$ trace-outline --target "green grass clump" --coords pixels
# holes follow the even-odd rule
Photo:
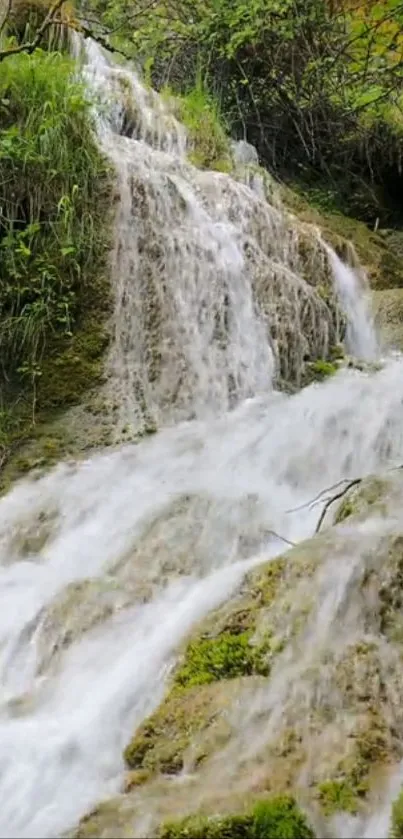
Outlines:
[[[260,645],[252,646],[250,642],[251,633],[247,631],[239,634],[232,634],[226,631],[216,637],[198,639],[190,643],[187,648],[184,662],[177,671],[174,678],[174,684],[181,688],[205,684],[222,679],[229,679],[247,675],[268,675],[270,669],[267,660],[267,654],[271,648],[268,640]]]
[[[321,359],[316,360],[316,361],[309,364],[309,369],[313,376],[317,380],[322,380],[332,375],[337,372],[337,365],[331,362],[326,361]]]
[[[78,79],[74,62],[64,54],[38,50],[32,55],[21,54],[9,58],[0,64],[0,351],[1,358],[0,389],[2,396],[0,416],[0,438],[5,446],[18,439],[36,419],[40,410],[64,406],[73,402],[98,379],[97,363],[107,344],[104,326],[109,310],[109,282],[106,275],[106,254],[110,244],[110,202],[111,172],[96,143],[91,106],[83,86]]]
[[[222,817],[206,818],[193,817],[177,822],[167,823],[160,828],[159,839],[314,839],[315,834],[293,798],[289,796],[281,796],[258,802],[249,812]]]
[[[357,802],[357,794],[349,783],[345,780],[335,781],[329,780],[320,784],[318,789],[321,806],[326,815],[331,815],[338,811],[345,811],[354,814],[358,811]]]
[[[211,169],[224,172],[230,172],[232,167],[228,136],[218,104],[206,91],[201,81],[197,80],[195,85],[189,92],[174,98],[178,117],[187,129],[191,147],[189,154],[190,161],[199,168]],[[164,95],[172,96],[167,88]]]
[[[403,789],[397,798],[394,802],[392,808],[392,812],[390,832],[390,839],[403,839]]]
[[[30,56],[21,54],[0,64],[0,180],[2,195],[0,214],[0,343],[3,365],[9,373],[33,373],[40,364],[47,341],[55,335],[70,336],[80,314],[80,305],[88,279],[99,265],[105,245],[104,215],[107,168],[95,144],[88,102],[83,87],[73,76],[74,65],[70,59],[58,53],[44,53],[39,51]]]

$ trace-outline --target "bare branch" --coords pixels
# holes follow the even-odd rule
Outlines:
[[[31,54],[38,47],[45,32],[55,21],[55,16],[67,0],[57,0],[51,7],[42,23],[39,27],[32,41],[24,43],[14,47],[9,48],[0,52],[0,62],[12,55],[23,53]]]
[[[357,478],[349,482],[344,489],[339,492],[327,500],[323,508],[314,533],[318,533],[323,522],[327,512],[330,506],[337,500],[343,497],[352,487],[357,485],[362,482],[363,478]]]
[[[333,485],[322,490],[319,494],[309,501],[304,503],[301,505],[290,509],[285,512],[288,513],[296,512],[305,508],[314,506],[322,501],[324,494],[340,486],[344,483],[348,483],[352,480],[350,478],[342,479]]]

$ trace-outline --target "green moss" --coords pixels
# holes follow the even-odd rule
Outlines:
[[[338,776],[334,779],[330,779],[319,785],[318,790],[319,796],[324,812],[328,814],[341,809],[355,814],[360,809],[361,801],[368,795],[370,775],[376,765],[382,765],[389,755],[388,732],[385,722],[376,710],[372,710],[368,714],[365,726],[355,735],[353,751],[338,765]]]
[[[394,802],[392,808],[391,826],[389,835],[391,839],[403,839],[403,789],[397,798]]]
[[[175,674],[174,684],[182,688],[196,685],[207,684],[220,679],[229,679],[244,675],[267,675],[269,671],[267,656],[270,649],[270,642],[268,638],[258,646],[251,645],[251,632],[236,634],[225,632],[217,637],[197,639],[189,644],[186,651],[184,661]]]
[[[384,480],[377,478],[370,478],[350,490],[342,500],[336,512],[334,523],[338,524],[344,521],[351,516],[363,513],[375,505],[379,505],[379,509],[383,510],[382,497],[387,490],[387,484]]]
[[[191,745],[195,748],[197,739],[201,737],[213,723],[218,740],[222,736],[226,737],[228,733],[227,729],[220,731],[220,721],[222,712],[227,706],[230,696],[239,689],[239,682],[223,682],[223,690],[220,684],[201,685],[181,691],[172,690],[161,705],[139,728],[134,737],[125,749],[124,758],[130,769],[147,771],[152,774],[158,772],[171,775],[183,770],[185,754]],[[204,757],[203,746],[201,754],[196,750],[194,757],[197,762]]]
[[[141,726],[125,750],[125,760],[129,768],[174,774],[183,769],[185,754],[189,755],[189,747],[193,743],[193,751],[190,760],[191,764],[203,760],[210,751],[216,747],[217,741],[224,742],[228,735],[228,725],[220,713],[248,680],[269,675],[272,658],[280,653],[284,645],[282,639],[273,635],[267,621],[267,610],[272,604],[279,586],[284,577],[285,560],[278,559],[250,573],[245,580],[245,595],[241,592],[231,601],[210,615],[202,625],[201,634],[192,639],[185,649],[183,659],[173,677],[172,688],[158,710]]]
[[[127,835],[125,830],[126,826],[127,816],[121,806],[121,798],[116,798],[101,803],[89,813],[82,818],[77,828],[69,835],[77,839],[96,839],[104,835],[112,837],[117,836]]]
[[[343,780],[329,780],[320,784],[318,788],[318,795],[321,806],[326,815],[331,815],[335,812],[340,811],[345,811],[354,814],[357,812],[357,795],[355,791],[347,781]]]
[[[208,818],[192,817],[181,821],[163,824],[159,832],[159,839],[268,839],[314,839],[315,834],[293,798],[289,796],[281,796],[260,801],[248,812],[244,814],[234,814],[229,816]]]
[[[284,575],[287,564],[283,558],[278,558],[267,563],[267,565],[252,572],[246,577],[246,584],[257,607],[268,606],[272,603],[277,594],[278,588]]]
[[[336,364],[320,359],[308,364],[307,367],[314,379],[318,380],[322,380],[332,375],[337,372],[338,368]]]
[[[342,502],[338,510],[334,520],[334,524],[338,524],[344,521],[354,513],[354,506],[352,500],[347,496]]]

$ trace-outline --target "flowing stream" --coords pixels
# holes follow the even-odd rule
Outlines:
[[[111,93],[115,104],[99,118],[100,142],[116,167],[119,197],[112,267],[116,293],[113,346],[108,362],[108,387],[117,405],[117,439],[155,423],[158,434],[96,454],[84,462],[62,464],[42,478],[20,481],[0,502],[0,803],[0,837],[54,837],[71,828],[91,806],[120,788],[123,769],[122,751],[135,727],[159,702],[177,648],[196,621],[231,595],[248,568],[277,554],[314,533],[321,507],[300,507],[337,480],[367,474],[403,461],[403,361],[398,357],[384,357],[378,373],[345,368],[329,379],[289,395],[272,387],[280,364],[292,379],[308,349],[320,351],[337,336],[339,312],[332,315],[298,268],[297,237],[280,206],[266,203],[259,185],[195,169],[186,158],[186,132],[153,91],[147,91],[130,71],[110,66],[94,44],[87,45],[86,77],[93,88]],[[378,357],[377,343],[358,276],[331,253],[334,288],[348,321],[347,338],[351,352],[370,361]],[[328,250],[313,231],[315,271],[328,259]],[[257,305],[267,291],[269,305]]]

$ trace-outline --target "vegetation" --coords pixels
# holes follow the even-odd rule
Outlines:
[[[394,801],[392,809],[392,815],[390,835],[391,839],[402,839],[403,835],[403,789],[395,801]]]
[[[248,813],[212,818],[201,818],[195,817],[163,825],[159,834],[160,839],[228,839],[232,837],[236,839],[289,839],[314,839],[315,834],[293,798],[288,795],[260,801]]]
[[[270,640],[268,639],[257,647],[250,644],[251,632],[243,632],[239,634],[224,632],[217,637],[197,639],[189,644],[185,654],[185,661],[175,674],[174,682],[177,686],[184,687],[205,684],[221,679],[228,679],[243,675],[267,675],[269,671],[267,656],[270,646]]]
[[[325,814],[330,815],[338,811],[345,811],[354,814],[357,812],[357,793],[346,780],[330,780],[320,784],[318,790],[320,803]]]
[[[322,380],[336,373],[338,368],[336,364],[322,360],[323,359],[318,359],[308,365],[308,369],[314,379]]]
[[[175,103],[178,118],[186,126],[192,147],[188,157],[198,167],[227,172],[231,170],[231,161],[228,137],[228,129],[217,103],[204,87],[201,77],[199,76],[194,87],[182,96],[176,96],[168,86],[164,90],[164,95],[170,97]]]
[[[0,445],[5,459],[14,439],[30,433],[39,412],[74,403],[85,390],[98,380],[101,372],[98,363],[107,343],[104,323],[109,301],[109,287],[104,272],[106,250],[109,244],[108,202],[110,189],[110,172],[95,143],[89,100],[80,82],[74,77],[74,64],[64,53],[38,50],[31,55],[17,54],[0,63],[0,395]]]
[[[372,223],[379,217],[386,222],[401,217],[399,197],[401,191],[400,162],[402,148],[403,6],[401,0],[379,0],[375,2],[324,2],[320,0],[255,0],[247,3],[243,0],[210,0],[206,2],[183,0],[157,0],[149,2],[91,0],[88,5],[98,14],[101,22],[97,29],[100,35],[113,31],[110,41],[130,55],[141,56],[154,84],[160,87],[168,84],[177,92],[185,93],[193,89],[199,76],[217,102],[233,133],[257,145],[263,164],[286,179],[298,180],[315,195],[325,196],[327,209],[339,208]]]

